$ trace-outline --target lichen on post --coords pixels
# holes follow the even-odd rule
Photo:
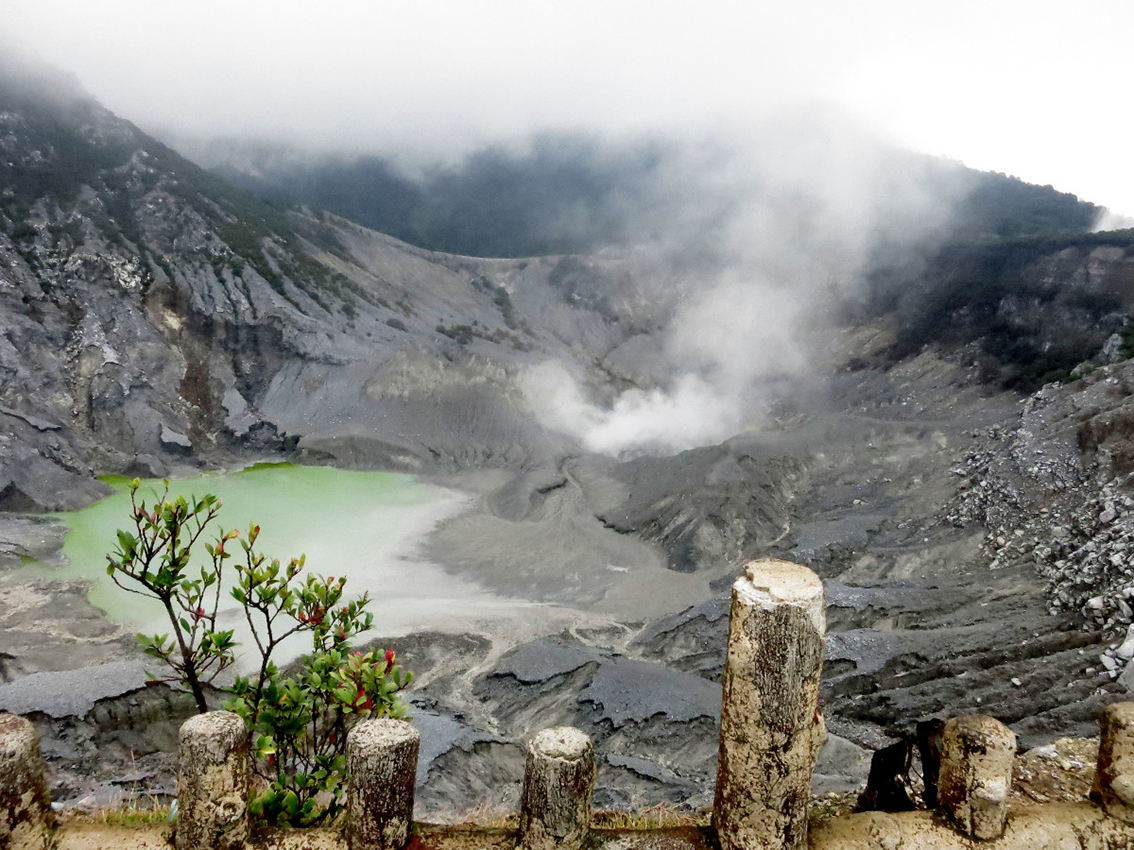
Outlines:
[[[1100,722],[1100,746],[1094,784],[1091,795],[1112,816],[1129,823],[1134,823],[1134,702],[1124,702],[1107,705]]]
[[[727,660],[723,680],[718,773],[713,819],[722,850],[752,850],[806,847],[812,771],[826,732],[818,704],[823,657],[825,624],[824,594],[820,579],[806,567],[778,560],[760,560],[747,563],[744,575],[733,584]]]
[[[177,850],[236,850],[244,847],[249,835],[248,803],[250,768],[248,733],[244,720],[232,712],[215,711],[194,716],[181,725],[179,737],[178,774],[178,820],[175,839]]]
[[[597,769],[593,745],[589,737],[580,730],[572,727],[558,727],[539,731],[528,744],[521,801],[519,846],[527,850],[578,850],[586,840],[590,829],[593,792]]]
[[[1001,836],[1005,827],[1016,747],[1016,737],[1004,724],[992,717],[976,715],[949,719],[942,731],[938,783],[938,800],[941,807],[962,834],[980,840],[991,840]]]
[[[50,800],[47,786],[45,765],[40,751],[38,735],[33,724],[29,721],[16,715],[0,713],[0,847],[16,850],[41,850],[47,847],[50,821]]]
[[[346,744],[347,792],[346,836],[349,850],[400,850],[409,841],[414,803],[414,793],[420,737],[418,730],[407,721],[387,718],[362,721],[348,733]]]

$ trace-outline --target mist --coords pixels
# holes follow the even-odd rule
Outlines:
[[[1121,108],[1134,6],[1122,0],[1099,0],[1072,8],[1055,0],[925,2],[806,0],[790,4],[755,4],[721,0],[693,5],[580,0],[384,3],[342,0],[320,5],[259,0],[174,4],[127,0],[6,3],[2,36],[76,75],[106,106],[164,139],[232,136],[292,144],[303,149],[437,159],[528,136],[537,130],[591,130],[613,136],[748,127],[794,103],[829,102],[874,126],[890,142],[1076,193],[1127,215],[1134,214],[1134,184],[1127,177],[1127,118]]]
[[[740,432],[767,426],[769,409],[778,401],[813,383],[829,353],[838,311],[862,298],[865,273],[881,245],[912,254],[929,250],[948,234],[967,186],[955,165],[911,156],[890,146],[845,116],[833,111],[789,111],[742,139],[734,135],[728,144],[690,146],[681,167],[670,163],[670,178],[700,199],[671,205],[667,224],[654,209],[649,231],[668,235],[650,248],[669,259],[692,255],[703,259],[670,282],[671,291],[660,295],[672,306],[664,326],[652,337],[653,372],[667,375],[651,386],[639,386],[614,394],[581,365],[549,361],[529,369],[521,380],[533,412],[547,428],[573,435],[587,450],[609,454],[666,453],[718,443]]]

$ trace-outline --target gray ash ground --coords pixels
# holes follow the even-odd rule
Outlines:
[[[777,556],[808,564],[824,578],[828,596],[829,635],[823,701],[832,737],[819,762],[817,792],[851,790],[864,780],[870,750],[909,732],[918,720],[969,713],[989,713],[1009,722],[1026,748],[1071,735],[1091,736],[1100,706],[1126,693],[1125,682],[1100,661],[1123,628],[1125,572],[1068,570],[1068,563],[1109,563],[1126,548],[1124,482],[1107,468],[1113,449],[1085,453],[1067,430],[1093,392],[1103,398],[1128,367],[1109,367],[1078,387],[1051,388],[1029,400],[988,393],[967,381],[964,370],[927,353],[889,372],[854,373],[836,380],[828,394],[784,412],[782,429],[670,458],[624,462],[578,458],[517,476],[481,476],[480,516],[461,520],[466,531],[480,522],[493,529],[492,544],[510,558],[543,530],[586,529],[576,546],[599,540],[607,553],[614,517],[634,517],[635,533],[620,529],[627,543],[660,553],[692,604],[674,614],[637,616],[631,579],[612,598],[601,594],[599,573],[564,575],[562,559],[531,566],[527,592],[580,608],[604,599],[602,612],[560,622],[548,632],[487,629],[481,634],[428,633],[383,639],[420,675],[411,697],[424,735],[419,798],[423,813],[456,817],[473,808],[506,810],[517,803],[525,737],[546,726],[570,723],[592,735],[602,762],[597,800],[602,807],[642,807],[660,802],[698,807],[709,803],[715,774],[716,727],[731,578],[746,557]],[[41,695],[45,706],[36,712],[61,799],[106,798],[126,787],[168,793],[172,731],[189,707],[165,691],[118,682],[89,668],[86,686],[69,683],[67,699]],[[129,638],[89,614],[42,627],[41,667],[51,669],[43,643],[71,652],[79,629],[90,657],[128,652]],[[7,636],[16,635],[22,619],[43,624],[56,598],[42,588],[39,614],[6,609]],[[0,701],[23,709],[35,677],[7,674]],[[20,673],[32,672],[25,652],[8,652]],[[71,705],[85,686],[90,695],[79,709]]]

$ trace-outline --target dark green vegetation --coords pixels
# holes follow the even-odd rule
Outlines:
[[[415,245],[456,254],[490,257],[512,257],[585,252],[607,245],[662,235],[646,219],[659,199],[670,205],[676,199],[666,184],[668,168],[673,165],[677,152],[655,141],[614,145],[581,135],[540,135],[521,150],[491,147],[474,152],[453,166],[434,165],[413,177],[388,158],[369,156],[350,161],[335,160],[309,161],[284,167],[269,161],[256,178],[229,166],[217,170],[229,180],[275,200],[321,207]]]
[[[1107,338],[1120,333],[1129,349],[1131,334],[1128,317],[1134,309],[1134,280],[1109,268],[1134,255],[1134,230],[948,242],[914,265],[880,265],[870,278],[871,309],[877,314],[895,313],[899,319],[897,339],[887,355],[896,362],[931,344],[967,347],[983,381],[1028,391],[1048,382],[1068,379],[1075,367],[1098,357]],[[1089,259],[1094,249],[1105,249],[1103,258]]]
[[[1069,193],[1060,192],[1049,186],[1037,186],[1000,173],[968,172],[969,184],[958,203],[953,225],[955,238],[1040,236],[1068,232],[1084,232],[1090,229],[1101,212],[1100,208]]]
[[[725,225],[743,199],[714,184],[703,169],[724,153],[692,152],[676,142],[641,141],[616,143],[582,135],[542,134],[521,147],[486,147],[451,165],[435,165],[413,174],[386,157],[296,159],[266,145],[241,150],[242,158],[256,162],[256,177],[229,164],[216,167],[230,181],[279,202],[303,203],[328,210],[421,247],[464,255],[511,257],[590,252],[608,246],[655,240],[686,242],[710,240],[712,231]],[[919,160],[915,163],[931,190],[954,207],[951,228],[957,238],[1011,237],[1087,231],[1100,212],[1099,207],[1047,186],[1037,186],[1003,174],[972,171],[953,164]]]

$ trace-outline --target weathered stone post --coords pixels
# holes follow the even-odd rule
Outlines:
[[[807,568],[783,561],[761,560],[747,563],[744,575],[733,584],[728,652],[723,681],[718,774],[713,819],[722,850],[765,850],[806,847],[812,771],[826,732],[818,704],[824,645],[825,619],[824,595],[820,579]]]
[[[1134,702],[1125,702],[1108,705],[1101,719],[1100,746],[1094,785],[1091,796],[1101,804],[1107,813],[1128,823],[1134,823]]]
[[[586,840],[590,829],[593,792],[596,775],[596,762],[592,742],[585,733],[573,727],[559,727],[539,731],[528,744],[521,801],[519,846],[527,850],[578,850]]]
[[[181,726],[179,734],[178,777],[178,819],[174,841],[178,850],[240,850],[249,837],[248,803],[250,771],[248,731],[244,722],[238,715],[227,711],[215,711],[193,716]]]
[[[407,844],[411,830],[420,733],[409,722],[387,718],[362,721],[348,733],[346,744],[347,782],[347,806],[346,837],[350,850],[399,850]]]
[[[938,784],[938,803],[963,835],[980,840],[996,839],[1002,835],[1008,811],[1008,794],[1011,784],[1016,745],[1015,735],[1001,722],[991,717],[978,715],[949,719],[942,732]]]
[[[24,718],[9,714],[0,714],[0,847],[15,850],[40,850],[47,847],[50,821],[50,800],[47,786],[45,765],[40,751],[38,735],[33,724]]]

